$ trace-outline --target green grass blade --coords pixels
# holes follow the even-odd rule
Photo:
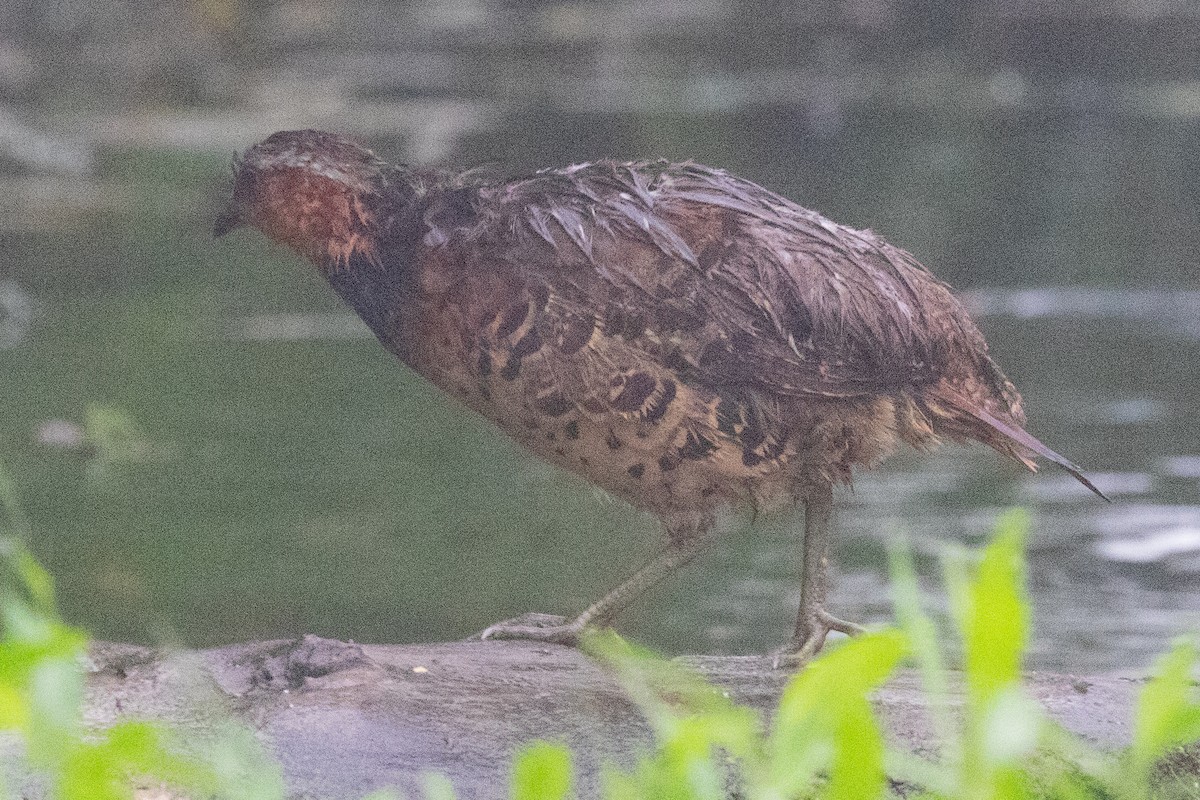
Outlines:
[[[1003,515],[998,523],[995,537],[985,551],[974,582],[970,586],[964,623],[965,666],[969,694],[975,708],[980,709],[1004,688],[1020,682],[1022,660],[1030,629],[1028,602],[1025,595],[1023,545],[1028,526],[1028,514],[1022,510],[1013,510]]]
[[[959,741],[950,707],[950,690],[937,629],[932,620],[922,609],[918,583],[908,540],[904,537],[891,541],[889,549],[889,565],[893,588],[893,601],[897,621],[908,640],[919,670],[935,734],[943,746],[942,761],[954,764],[960,759]]]
[[[868,695],[891,674],[908,649],[908,642],[900,631],[886,630],[866,634],[824,654],[792,679],[783,693],[768,744],[769,784],[779,796],[790,798],[811,784],[818,771],[830,768],[841,771],[836,779],[838,791],[850,792],[883,780],[882,737],[868,703]],[[850,776],[849,768],[859,773]],[[852,758],[854,764],[840,759]]]
[[[1132,769],[1128,776],[1131,794],[1138,797],[1146,796],[1152,771],[1157,761],[1175,747],[1200,741],[1200,703],[1197,699],[1192,674],[1197,658],[1197,650],[1194,641],[1182,640],[1176,643],[1171,651],[1157,661],[1152,679],[1141,689],[1136,706],[1134,741],[1131,749]]]
[[[882,794],[885,786],[884,761],[885,745],[881,729],[865,696],[861,698],[847,698],[838,715],[833,734],[834,754],[825,795],[828,800],[873,800]]]
[[[570,754],[565,747],[544,742],[536,742],[524,748],[518,755],[513,770],[511,797],[515,800],[565,800],[570,792],[573,773]]]

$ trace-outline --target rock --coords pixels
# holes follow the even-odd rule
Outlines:
[[[573,751],[579,797],[596,797],[602,763],[630,766],[651,742],[650,729],[619,684],[586,655],[567,647],[512,641],[406,645],[362,645],[307,636],[299,640],[254,642],[195,652],[163,653],[138,646],[97,642],[91,648],[85,720],[92,726],[107,726],[121,716],[162,719],[200,740],[219,735],[220,722],[232,716],[253,728],[281,764],[291,796],[307,798],[358,798],[378,788],[396,787],[410,797],[420,797],[421,777],[429,772],[446,774],[462,799],[507,797],[512,756],[524,745],[538,738],[563,743]],[[1032,674],[1027,685],[1035,698],[1065,727],[1103,748],[1118,747],[1130,741],[1132,704],[1140,681],[1127,678]],[[773,669],[765,657],[689,657],[680,659],[739,702],[770,713],[789,675]],[[877,706],[893,740],[921,754],[936,750],[917,673],[901,672],[877,695]]]

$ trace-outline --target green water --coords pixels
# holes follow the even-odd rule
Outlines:
[[[57,577],[67,617],[103,638],[201,645],[311,633],[361,641],[452,640],[524,610],[575,613],[638,564],[655,545],[655,521],[528,457],[486,423],[444,399],[399,365],[351,320],[312,270],[248,231],[215,243],[207,234],[228,178],[227,157],[132,150],[108,155],[99,172],[133,193],[120,212],[85,215],[58,230],[5,233],[0,240],[0,273],[29,299],[33,320],[0,355],[0,457],[14,475],[33,525],[34,547]],[[463,162],[560,163],[601,154],[692,157],[729,167],[850,224],[875,227],[971,294],[996,355],[1026,394],[1032,429],[1054,447],[1088,467],[1119,502],[1105,507],[1055,472],[1029,477],[978,447],[899,457],[838,498],[834,607],[845,615],[875,623],[888,618],[885,552],[890,537],[908,534],[922,559],[932,607],[942,606],[935,556],[947,542],[978,543],[1001,508],[1021,502],[1036,512],[1030,577],[1038,610],[1035,664],[1083,671],[1143,665],[1175,634],[1200,624],[1200,310],[1194,201],[1200,184],[1197,134],[1166,123],[1101,131],[1049,126],[935,131],[917,121],[880,130],[865,119],[836,139],[788,133],[787,120],[766,114],[738,119],[641,119],[634,132],[568,114],[551,118],[531,146],[522,121],[506,135],[469,137],[459,155]],[[796,598],[795,514],[755,522],[734,518],[716,550],[624,615],[621,630],[668,651],[744,652],[772,648],[790,632]],[[44,425],[88,426],[95,441],[80,447],[38,441]]]

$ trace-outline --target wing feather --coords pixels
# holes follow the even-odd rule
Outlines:
[[[730,385],[777,394],[851,397],[916,389],[943,381],[981,384],[991,412],[1021,422],[1017,395],[987,355],[985,342],[956,298],[914,258],[871,233],[844,227],[741,178],[696,164],[601,162],[542,172],[504,188],[483,224],[470,234],[526,279],[545,284],[571,315],[591,314],[602,328],[609,309],[648,321],[640,335],[622,334],[625,342],[661,359],[670,349],[683,379],[719,386]],[[662,309],[691,313],[704,323],[689,330],[672,329]],[[550,223],[562,229],[567,239],[553,236]],[[528,246],[531,237],[550,247]]]

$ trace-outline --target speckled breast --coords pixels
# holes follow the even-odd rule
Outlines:
[[[849,462],[863,456],[855,442],[844,440],[862,415],[883,417],[887,429],[891,409],[839,404],[840,415],[812,404],[789,410],[785,418],[768,419],[754,413],[744,398],[683,382],[678,374],[614,332],[613,327],[558,306],[559,299],[537,288],[510,287],[494,275],[478,275],[437,292],[422,309],[411,365],[435,384],[500,427],[506,434],[543,459],[580,475],[618,497],[665,517],[702,516],[725,503],[764,503],[780,495],[795,496],[799,485],[828,477],[830,472],[849,474]]]
[[[536,296],[481,312],[468,303],[443,302],[429,309],[412,366],[435,384],[500,427],[508,435],[544,460],[580,475],[631,504],[661,513],[696,506],[712,507],[740,499],[747,491],[746,480],[769,470],[765,463],[752,468],[742,463],[742,453],[715,430],[707,431],[701,421],[715,418],[716,397],[683,384],[661,366],[646,363],[621,342],[599,331],[564,330],[548,336],[537,311],[544,299]]]

